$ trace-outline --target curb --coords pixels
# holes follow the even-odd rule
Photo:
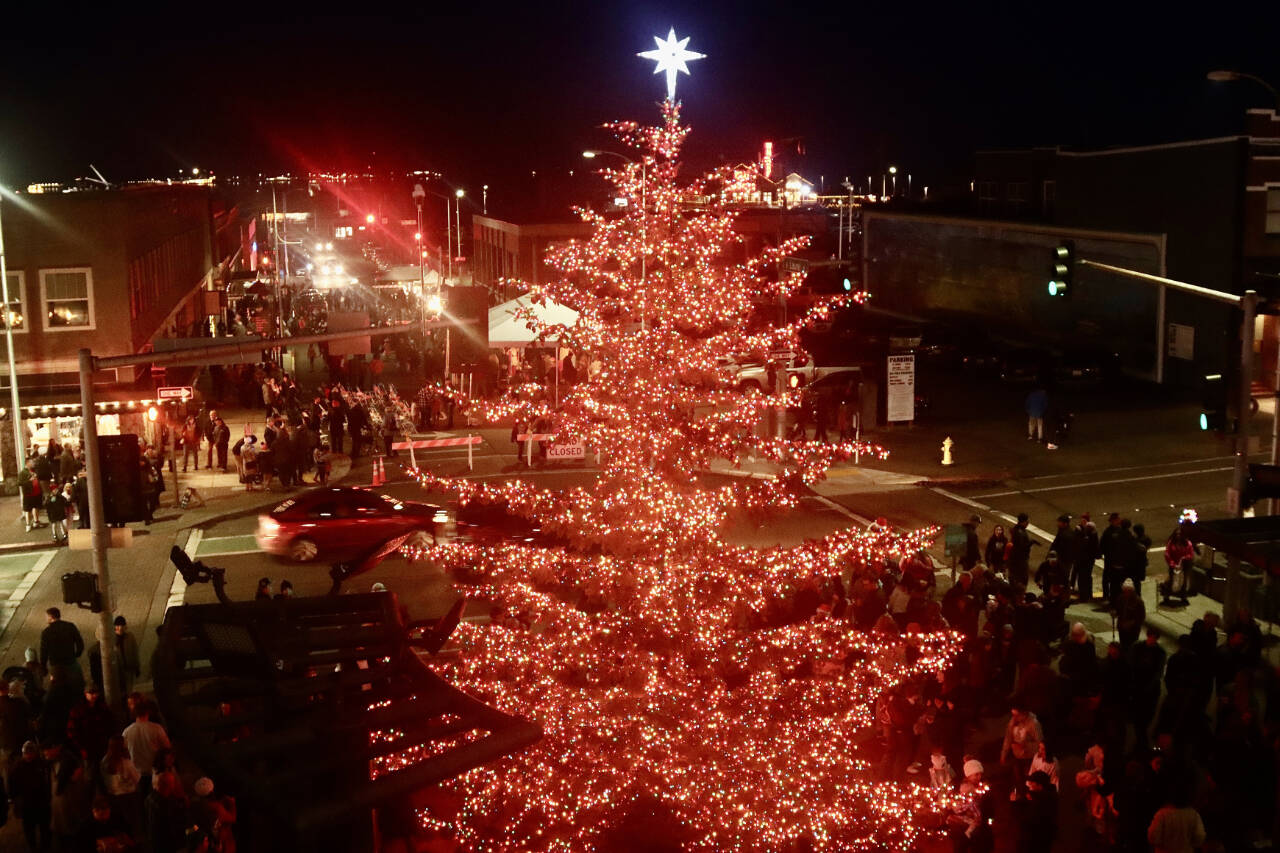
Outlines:
[[[0,544],[0,555],[41,550],[52,550],[61,548],[66,546],[61,544],[57,544],[50,542],[40,542],[36,543],[24,542],[22,543],[16,543]]]

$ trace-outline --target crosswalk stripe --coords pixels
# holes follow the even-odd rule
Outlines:
[[[0,609],[0,634],[4,631],[29,592],[44,571],[52,561],[55,555],[60,552],[54,550],[46,550],[40,554],[23,579],[11,593]]]

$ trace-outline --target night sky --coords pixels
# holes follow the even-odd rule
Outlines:
[[[828,183],[897,165],[924,183],[966,180],[974,148],[1060,144],[1093,147],[1166,141],[1238,132],[1244,108],[1271,105],[1266,90],[1248,83],[1210,83],[1203,75],[1215,67],[1249,71],[1280,85],[1280,3],[1194,5],[1194,15],[1170,5],[1025,3],[981,7],[911,3],[769,4],[708,1],[695,3],[412,3],[420,12],[346,4],[346,14],[283,4],[186,4],[144,13],[114,9],[89,15],[6,9],[0,69],[0,181],[12,186],[85,174],[91,161],[111,179],[172,175],[194,164],[221,174],[313,170],[433,168],[459,184],[500,186],[517,171],[581,167],[580,149],[608,143],[595,126],[610,118],[654,119],[664,83],[636,54],[673,26],[707,57],[678,86],[693,131],[687,154],[694,167],[752,158],[767,137],[785,151],[805,150],[783,166]]]

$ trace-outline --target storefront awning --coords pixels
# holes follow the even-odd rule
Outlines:
[[[1190,537],[1193,542],[1206,544],[1221,552],[1238,558],[1268,573],[1280,575],[1280,516],[1261,516],[1263,517],[1199,521],[1190,527]]]

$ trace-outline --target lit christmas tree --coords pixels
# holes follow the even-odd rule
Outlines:
[[[762,438],[760,424],[777,397],[739,392],[721,356],[796,349],[801,325],[829,312],[835,300],[784,326],[748,331],[753,305],[786,297],[799,280],[766,275],[797,244],[787,243],[749,258],[720,195],[728,172],[679,184],[677,156],[686,134],[676,103],[666,101],[660,126],[610,125],[635,155],[603,173],[627,204],[607,213],[583,211],[594,236],[556,249],[548,259],[560,278],[532,292],[578,310],[578,323],[539,331],[577,354],[583,378],[561,392],[558,406],[539,389],[521,388],[485,413],[532,423],[545,418],[556,441],[582,441],[603,454],[595,483],[564,491],[545,491],[523,482],[487,485],[417,473],[423,484],[470,501],[501,502],[564,537],[571,546],[438,544],[429,556],[479,583],[459,586],[465,596],[500,606],[491,624],[463,623],[453,638],[461,653],[444,667],[452,681],[499,709],[540,722],[546,736],[535,746],[448,783],[463,804],[456,816],[423,812],[424,824],[453,827],[466,850],[612,850],[640,812],[664,814],[666,839],[631,839],[641,846],[725,850],[774,850],[809,841],[819,849],[907,849],[922,832],[917,817],[947,807],[946,798],[915,786],[881,783],[860,751],[882,691],[914,675],[941,671],[959,649],[955,635],[865,635],[834,619],[779,624],[771,609],[798,589],[840,575],[875,574],[887,555],[914,552],[930,536],[850,529],[794,548],[755,549],[731,545],[721,536],[730,514],[791,507],[832,463],[879,447]],[[770,462],[779,476],[715,486],[706,475],[716,459],[738,465],[748,458]]]

